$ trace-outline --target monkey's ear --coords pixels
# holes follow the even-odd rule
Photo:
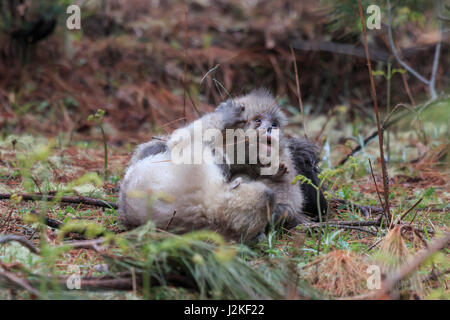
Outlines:
[[[214,110],[219,111],[224,108],[225,108],[226,104],[226,102],[221,102],[216,108],[216,109]]]
[[[242,180],[242,179],[243,178],[239,177],[237,178],[232,181],[231,181],[229,186],[230,190],[232,190],[236,188],[241,184]]]

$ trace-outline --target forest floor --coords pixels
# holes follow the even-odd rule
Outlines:
[[[323,150],[322,168],[331,175],[325,183],[330,209],[327,218],[329,225],[319,232],[317,226],[300,226],[292,230],[271,231],[266,240],[251,248],[257,255],[249,260],[253,263],[283,260],[295,265],[300,278],[306,279],[309,285],[332,297],[349,297],[368,293],[366,268],[372,264],[380,264],[380,252],[386,255],[381,239],[386,239],[387,229],[375,225],[354,228],[336,225],[346,221],[378,221],[380,204],[368,160],[372,160],[375,180],[382,193],[381,171],[377,158],[377,138],[369,143],[364,149],[337,169],[329,169],[351,151],[350,145],[333,147],[335,142],[346,136],[351,128],[335,128],[335,121],[320,117],[308,122],[310,136],[321,132],[323,121],[330,121],[322,135],[327,136],[331,151]],[[90,197],[116,203],[120,182],[130,158],[130,146],[111,146],[108,150],[108,177],[104,179],[104,153],[102,144],[99,140],[70,142],[68,135],[61,135],[56,139],[26,135],[10,135],[0,141],[0,194],[26,194],[33,193],[54,195],[58,191],[65,195]],[[406,249],[397,259],[405,261],[405,257],[426,248],[429,241],[447,231],[450,216],[449,169],[445,159],[448,153],[447,127],[425,121],[420,124],[426,136],[434,135],[427,145],[420,141],[420,129],[401,128],[391,133],[391,159],[389,163],[390,203],[394,221],[401,216],[400,231],[398,240]],[[47,227],[43,230],[35,214],[45,212],[47,217],[63,223],[89,222],[113,234],[123,232],[115,209],[82,204],[60,203],[49,201],[21,201],[17,198],[0,201],[0,233],[21,235],[39,246],[45,236],[47,245],[57,247],[64,243],[88,238],[86,228],[80,233],[69,233],[62,238],[62,231]],[[51,276],[70,275],[69,265],[80,266],[82,277],[100,277],[112,274],[103,252],[89,247],[69,249],[55,257]],[[412,297],[448,298],[448,248],[443,256],[437,256],[419,272],[421,286],[407,291]],[[1,266],[6,270],[25,268],[29,270],[41,270],[48,262],[17,244],[12,243],[0,247]],[[179,291],[176,286],[169,285],[152,289],[147,298],[173,298],[198,297],[194,290]],[[111,297],[138,298],[143,295],[134,289],[122,294],[115,290]],[[431,106],[428,113],[448,107],[448,99]],[[366,216],[358,209],[358,205],[377,208]],[[102,298],[105,293],[100,293],[93,298]],[[292,135],[298,129],[293,124]],[[2,290],[4,295],[12,291]],[[346,204],[335,199],[346,200]]]

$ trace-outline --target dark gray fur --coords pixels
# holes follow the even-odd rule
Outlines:
[[[301,174],[310,179],[315,186],[319,186],[320,182],[318,176],[320,172],[318,168],[319,159],[318,155],[319,149],[313,142],[303,138],[291,138],[286,140],[295,166],[295,170],[297,174]],[[300,184],[300,188],[302,189],[305,199],[303,211],[306,214],[312,217],[319,218],[319,204],[320,202],[320,210],[323,216],[325,216],[327,212],[327,202],[321,189],[319,196],[319,202],[317,201],[317,192],[315,188],[308,184]]]
[[[168,148],[167,147],[166,143],[162,141],[155,141],[154,144],[149,145],[140,152],[138,160],[139,159],[140,160],[149,156],[158,154],[159,153],[166,152]]]

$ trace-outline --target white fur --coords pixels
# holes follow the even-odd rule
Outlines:
[[[171,151],[180,140],[176,130],[167,142],[168,150],[164,153],[149,156],[139,160],[134,156],[122,182],[119,201],[119,217],[123,224],[129,228],[139,226],[151,219],[158,228],[183,232],[205,228],[217,231],[229,239],[247,242],[256,238],[264,229],[268,222],[267,205],[272,205],[274,201],[272,191],[261,182],[251,181],[246,181],[239,183],[230,183],[226,181],[218,165],[203,163],[199,165],[191,164],[176,164],[171,161]],[[214,127],[220,127],[220,120],[216,114],[212,113],[196,121],[203,121],[203,129]],[[185,144],[185,148],[192,148],[190,143]],[[187,127],[179,130],[184,130],[192,128],[192,124]],[[210,148],[206,143],[203,148]]]

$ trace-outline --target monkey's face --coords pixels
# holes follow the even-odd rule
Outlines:
[[[277,147],[281,149],[281,143],[283,140],[282,132],[282,128],[283,124],[277,116],[277,112],[272,111],[268,110],[267,112],[259,113],[248,119],[246,124],[244,130],[255,130],[258,138],[257,140],[258,154],[261,156],[269,156],[274,152],[273,148]]]

